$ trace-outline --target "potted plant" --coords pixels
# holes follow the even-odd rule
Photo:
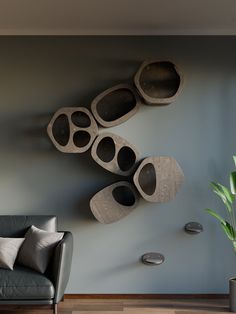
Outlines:
[[[236,214],[233,205],[236,198],[236,171],[232,171],[230,175],[230,189],[220,183],[212,182],[210,184],[212,188],[214,193],[218,195],[224,204],[226,209],[227,219],[225,219],[213,210],[209,208],[205,210],[212,216],[218,220],[223,230],[227,237],[231,242],[233,246],[234,251],[236,254]],[[231,278],[229,282],[230,298],[230,312],[236,312],[236,278]],[[233,159],[236,167],[236,156],[233,156]]]

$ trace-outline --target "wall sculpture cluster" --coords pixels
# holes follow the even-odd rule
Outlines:
[[[166,156],[158,156],[145,158],[139,163],[139,154],[136,148],[126,140],[115,134],[107,132],[99,133],[98,124],[105,128],[112,127],[125,122],[137,112],[141,103],[153,106],[167,105],[174,101],[182,89],[183,77],[176,65],[169,61],[147,60],[139,68],[134,78],[134,85],[120,84],[106,90],[100,94],[92,101],[91,112],[85,107],[67,107],[59,109],[52,118],[47,128],[48,134],[52,142],[59,151],[66,153],[82,153],[91,148],[91,155],[95,162],[108,171],[126,177],[133,177],[132,182],[122,181],[115,183],[103,189],[94,195],[90,201],[90,207],[93,214],[98,221],[106,224],[115,222],[125,217],[137,206],[140,194],[146,201],[162,203],[173,199],[180,188],[184,176],[180,167],[174,158]]]

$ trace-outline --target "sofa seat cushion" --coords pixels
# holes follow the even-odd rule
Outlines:
[[[54,288],[52,282],[48,278],[41,274],[35,271],[25,267],[16,265],[15,266],[13,271],[4,269],[0,269],[0,300],[10,299],[14,300],[35,299],[33,300],[46,299],[52,299],[54,296]]]

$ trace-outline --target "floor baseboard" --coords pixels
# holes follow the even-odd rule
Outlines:
[[[230,296],[227,294],[65,294],[65,299],[177,299],[226,299]]]

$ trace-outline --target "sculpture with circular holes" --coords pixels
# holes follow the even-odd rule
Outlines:
[[[53,116],[47,128],[48,135],[57,149],[65,153],[83,153],[91,147],[91,155],[95,162],[105,169],[113,173],[124,176],[134,175],[133,179],[134,185],[126,181],[117,182],[103,189],[94,195],[90,201],[90,208],[95,218],[102,223],[113,223],[125,217],[137,206],[138,200],[137,190],[144,199],[151,202],[165,202],[173,199],[180,188],[184,177],[180,167],[174,158],[157,156],[145,158],[136,170],[139,154],[136,148],[126,140],[113,133],[104,133],[98,134],[98,126],[95,120],[103,127],[112,127],[127,121],[138,111],[141,100],[146,104],[156,106],[169,104],[175,100],[181,91],[183,83],[183,75],[174,63],[168,61],[148,60],[143,62],[134,78],[135,87],[125,84],[120,84],[106,90],[94,98],[91,104],[91,113],[87,108],[81,107],[60,108]]]
[[[82,153],[88,150],[91,146],[98,132],[97,124],[89,110],[83,107],[65,107],[60,109],[55,113],[50,122],[47,128],[48,135],[56,148],[62,152],[67,153]]]
[[[180,71],[175,64],[169,61],[148,60],[143,62],[135,76],[134,81],[137,88],[140,94],[144,100],[146,104],[151,105],[166,105],[171,103],[175,101],[181,90],[183,83],[183,77]]]
[[[139,154],[136,148],[126,140],[119,136],[112,133],[105,132],[99,135],[93,144],[91,152],[92,158],[101,166],[105,169],[111,172],[119,175],[128,176],[132,174],[139,156]]]
[[[120,84],[106,90],[100,94],[92,101],[91,108],[93,114],[96,120],[104,127],[112,127],[116,125],[120,124],[126,121],[134,115],[138,110],[140,104],[140,100],[136,91],[130,86],[126,84]]]
[[[139,166],[134,176],[134,183],[139,192],[144,199],[150,202],[156,202],[161,203],[172,200],[176,195],[181,186],[184,177],[182,171],[180,167],[174,158],[166,156],[158,156],[156,157],[151,157],[145,158]]]
[[[103,189],[93,196],[90,202],[90,207],[93,214],[98,221],[105,224],[113,223],[125,217],[137,206],[138,202],[138,195],[135,188],[131,183],[124,181],[120,181],[109,186]]]

